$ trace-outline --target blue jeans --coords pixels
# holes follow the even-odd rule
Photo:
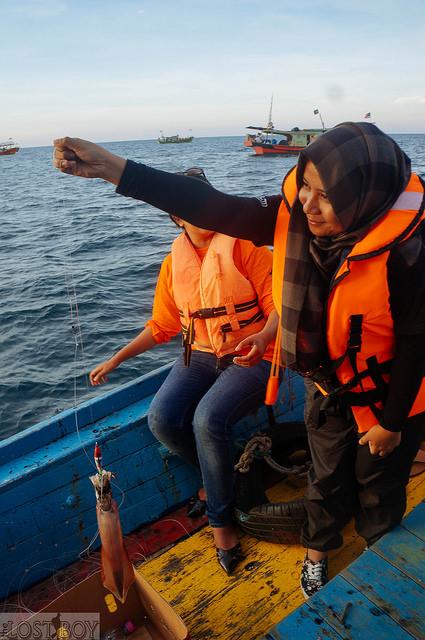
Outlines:
[[[243,368],[232,363],[231,358],[218,359],[214,354],[193,350],[189,368],[184,365],[183,356],[179,357],[152,402],[148,417],[148,424],[154,436],[170,450],[200,468],[207,497],[207,514],[212,527],[222,527],[231,524],[233,509],[233,475],[234,455],[231,429],[244,416],[257,408],[263,403],[271,364],[263,360],[252,368]]]

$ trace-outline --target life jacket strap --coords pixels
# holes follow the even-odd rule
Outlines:
[[[344,384],[329,390],[324,390],[322,386],[316,383],[316,385],[325,397],[322,409],[324,409],[331,404],[334,399],[339,399],[348,406],[360,407],[369,406],[379,421],[382,416],[382,411],[375,405],[380,402],[385,402],[388,386],[384,379],[382,374],[387,374],[390,372],[393,360],[391,359],[379,364],[375,355],[366,361],[372,360],[372,367],[368,366],[365,370],[357,374]],[[362,381],[367,377],[371,377],[377,388],[365,391],[362,387]],[[359,385],[363,390],[359,392],[354,392],[350,390]],[[380,379],[379,385],[374,381]]]
[[[259,321],[264,318],[264,314],[261,310],[249,318],[244,320],[240,320],[239,322],[240,328],[243,328],[255,322]],[[231,324],[227,323],[223,325],[222,324],[221,329],[222,333],[225,334],[230,332],[233,330]]]
[[[190,318],[203,319],[209,319],[218,317],[228,315],[228,307],[224,306],[220,306],[220,307],[202,308],[190,314]],[[243,303],[234,304],[234,308],[236,312],[244,312],[258,306],[258,296],[254,299]],[[180,317],[184,317],[183,311],[179,310]]]
[[[331,363],[330,367],[334,373],[345,358],[348,356],[354,375],[350,380],[343,384],[332,388],[328,380],[314,380],[317,387],[325,397],[321,408],[325,411],[335,398],[340,398],[345,405],[351,407],[369,407],[379,422],[382,416],[382,412],[376,404],[385,402],[388,390],[388,384],[382,375],[390,372],[393,360],[392,359],[379,363],[375,355],[370,357],[366,360],[366,367],[360,374],[357,364],[357,357],[362,345],[362,330],[363,316],[359,314],[350,316],[350,330],[347,349],[344,355]],[[376,389],[365,390],[363,386],[363,380],[367,377],[371,377]],[[355,392],[350,390],[360,385],[361,391]]]
[[[182,343],[184,351],[184,360],[185,366],[189,366],[191,357],[192,346],[195,340],[195,319],[205,320],[222,316],[228,315],[228,306],[222,306],[220,307],[202,308],[190,314],[189,323],[187,327],[182,325]],[[239,313],[247,311],[258,306],[258,296],[255,299],[234,305],[235,312]],[[254,322],[261,320],[264,316],[261,310],[248,319],[239,321],[239,327],[243,328]],[[225,338],[226,333],[233,331],[231,323],[222,324],[221,330]],[[179,310],[180,317],[184,319],[185,315],[183,311]]]

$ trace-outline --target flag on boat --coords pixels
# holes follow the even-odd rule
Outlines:
[[[315,115],[319,114],[319,110],[318,109],[314,109],[314,113],[313,111],[314,115]]]
[[[367,112],[364,116],[365,119],[371,118],[371,112]]]

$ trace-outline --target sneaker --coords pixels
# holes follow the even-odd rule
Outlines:
[[[306,555],[303,562],[301,574],[301,589],[305,598],[307,599],[313,595],[323,587],[328,581],[328,558],[315,562],[309,559]]]

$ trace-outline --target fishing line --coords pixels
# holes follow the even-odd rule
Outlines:
[[[93,461],[87,452],[81,437],[77,408],[78,404],[78,388],[77,390],[78,377],[77,373],[80,359],[83,372],[83,376],[87,389],[89,389],[86,373],[84,372],[85,366],[85,356],[83,334],[80,319],[79,307],[77,293],[71,260],[71,248],[66,249],[67,245],[65,236],[62,225],[60,225],[60,230],[62,238],[63,254],[63,258],[62,262],[64,270],[65,284],[67,293],[69,308],[69,314],[71,329],[74,340],[73,375],[73,407],[75,427],[79,442],[91,466],[95,466]],[[91,420],[94,421],[91,405],[89,408]],[[65,211],[65,202],[62,198],[62,210]],[[81,358],[78,357],[81,351]]]

